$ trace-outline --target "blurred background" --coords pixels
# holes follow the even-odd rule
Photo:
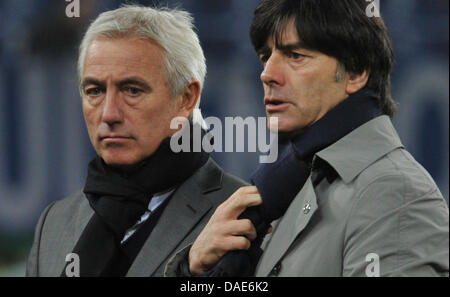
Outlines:
[[[0,276],[24,276],[27,256],[31,245],[35,225],[41,212],[50,202],[64,197],[82,187],[85,181],[87,164],[94,156],[85,128],[82,116],[76,76],[77,48],[84,30],[100,12],[118,7],[125,1],[97,0],[80,0],[80,17],[66,17],[66,7],[74,0],[0,0]],[[380,0],[381,11],[393,39],[396,55],[396,62],[392,80],[392,95],[399,104],[399,110],[394,123],[406,147],[421,164],[431,173],[448,202],[449,182],[449,0]],[[254,9],[260,0],[193,0],[161,1],[133,1],[147,5],[164,5],[181,7],[192,12],[207,61],[208,70],[201,106],[204,117],[215,116],[222,119],[227,116],[264,116],[263,94],[258,75],[262,69],[249,40],[248,31]],[[214,153],[213,157],[226,170],[248,181],[258,162],[259,153]]]

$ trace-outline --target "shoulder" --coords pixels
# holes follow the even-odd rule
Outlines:
[[[55,201],[52,205],[47,214],[47,220],[59,220],[60,222],[65,221],[70,223],[77,219],[82,213],[89,212],[91,209],[87,200],[84,194],[81,189],[80,189],[75,192],[60,200]]]
[[[361,172],[354,182],[354,186],[360,191],[356,195],[360,197],[370,192],[388,192],[401,196],[401,202],[406,203],[418,198],[426,196],[432,196],[441,197],[444,202],[442,195],[433,179],[430,175],[413,157],[409,152],[402,148],[398,148],[380,158]]]
[[[403,148],[398,148],[379,159],[360,173],[350,185],[354,188],[354,195],[347,220],[346,219],[344,258],[345,273],[351,275],[364,275],[364,265],[358,265],[370,253],[375,253],[379,256],[382,275],[412,275],[416,276],[439,275],[448,271],[448,232],[449,216],[447,203],[433,180],[426,170]]]
[[[80,189],[65,198],[52,203],[41,216],[40,229],[42,245],[51,244],[61,241],[60,244],[65,241],[70,242],[79,236],[92,215],[93,211],[88,202],[84,194]]]
[[[65,257],[73,247],[78,236],[81,234],[82,230],[93,212],[90,207],[81,190],[80,190],[65,198],[51,203],[42,213],[35,230],[35,235],[33,245],[29,256],[27,268],[27,275],[34,276],[54,276],[59,274],[64,264]]]
[[[379,217],[387,213],[404,213],[413,209],[423,215],[430,216],[437,215],[443,219],[448,216],[448,209],[447,204],[435,182],[427,171],[403,148],[398,148],[387,154],[372,164],[364,170],[356,177],[351,186],[354,187],[355,193],[352,210],[353,214],[358,213],[365,217]]]
[[[214,160],[210,158],[206,164],[193,176],[198,186],[201,193],[206,195],[209,199],[214,205],[218,205],[224,201],[239,188],[248,185],[248,183],[238,177],[231,174],[223,170]]]

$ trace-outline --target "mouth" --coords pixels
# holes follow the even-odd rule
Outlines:
[[[287,108],[288,108],[291,103],[283,99],[275,98],[265,98],[264,101],[264,103],[266,107],[266,111],[269,112],[273,112],[285,110]]]
[[[112,134],[110,135],[104,135],[99,137],[100,142],[101,141],[110,142],[122,142],[127,141],[132,139],[131,137],[119,135]]]

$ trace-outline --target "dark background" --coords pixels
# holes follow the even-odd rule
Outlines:
[[[116,8],[124,1],[80,0],[80,18],[68,18],[64,12],[70,3],[63,0],[0,0],[0,276],[24,276],[25,263],[38,217],[46,205],[79,189],[84,183],[87,163],[94,155],[84,125],[77,86],[76,73],[77,48],[83,32],[91,21],[102,11]],[[397,58],[392,79],[393,98],[399,103],[399,113],[393,121],[403,142],[416,159],[431,173],[448,202],[449,184],[449,75],[448,67],[449,0],[380,0],[381,11],[392,37]],[[261,67],[249,41],[248,30],[254,10],[260,0],[194,0],[160,1],[133,1],[147,5],[166,4],[170,7],[178,6],[192,12],[207,61],[208,70],[201,106],[204,117],[215,116],[222,119],[226,116],[264,116],[262,87],[259,78]],[[214,157],[224,169],[247,180],[258,163],[258,153],[214,153]]]

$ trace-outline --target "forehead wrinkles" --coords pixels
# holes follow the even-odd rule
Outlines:
[[[154,60],[161,61],[164,57],[164,49],[155,42],[154,41],[140,38],[100,38],[93,40],[87,49],[85,61],[94,59],[107,65],[109,58],[115,58],[109,62],[118,62],[122,63],[128,61],[136,63],[136,64],[143,63],[149,64],[150,60]],[[149,59],[150,55],[155,59]],[[141,52],[143,51],[147,52],[144,54]]]
[[[88,48],[84,64],[82,76],[96,74],[100,75],[105,74],[105,70],[112,71],[118,75],[147,75],[150,73],[159,73],[164,69],[163,60],[164,55],[163,50],[157,43],[142,39],[117,39],[104,38],[94,40]],[[142,53],[143,50],[147,53]]]

